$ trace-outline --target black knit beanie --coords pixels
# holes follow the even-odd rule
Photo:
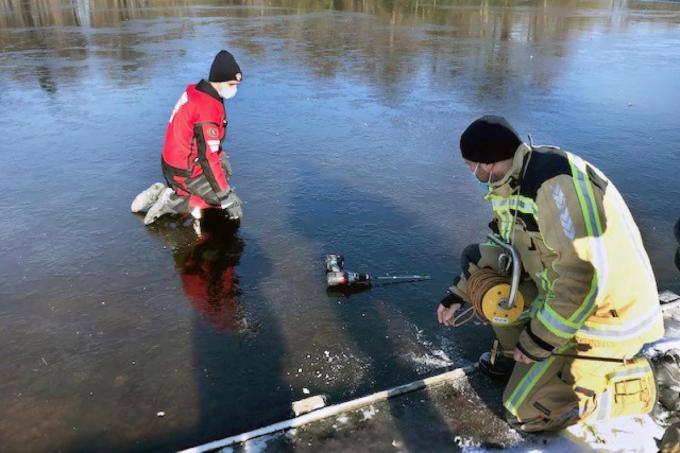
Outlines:
[[[513,158],[514,154],[521,142],[519,136],[505,118],[499,116],[487,115],[476,120],[468,126],[461,136],[460,143],[460,147],[463,158],[473,162],[484,163],[493,163],[508,159]]]
[[[241,70],[234,57],[231,53],[225,50],[221,50],[215,57],[210,70],[209,81],[212,82],[241,81],[242,77]]]

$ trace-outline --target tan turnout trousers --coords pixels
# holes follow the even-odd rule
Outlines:
[[[648,413],[652,410],[656,401],[656,391],[652,369],[645,359],[638,359],[626,365],[618,363],[574,359],[551,355],[543,360],[530,365],[516,363],[503,395],[503,400],[509,422],[518,429],[528,432],[558,430],[578,422],[612,418],[617,416]],[[498,257],[503,249],[489,243],[472,245],[466,248],[462,257],[462,272],[460,278],[451,290],[464,296],[468,277],[480,268],[488,267],[498,271]],[[528,323],[531,306],[515,325],[493,326],[496,336],[504,350],[512,351],[517,344],[520,335]],[[556,352],[571,354],[614,357],[631,357],[638,352],[629,346],[609,347],[593,347],[587,351],[578,351],[574,342]],[[538,291],[530,279],[524,279],[519,287],[528,302]]]

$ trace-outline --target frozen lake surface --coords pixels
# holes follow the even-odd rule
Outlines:
[[[680,291],[672,229],[679,212],[680,4],[671,2],[601,1],[500,2],[478,1],[397,2],[307,1],[235,2],[74,0],[67,2],[0,0],[0,128],[3,132],[0,237],[0,442],[6,450],[147,450],[185,447],[289,418],[290,402],[305,397],[304,389],[340,401],[423,377],[442,367],[467,365],[491,344],[489,328],[472,324],[454,331],[436,325],[435,306],[459,268],[459,251],[482,238],[491,214],[474,179],[458,157],[458,137],[467,124],[485,112],[506,115],[521,134],[574,151],[601,168],[621,190],[640,226],[660,287]],[[228,102],[230,132],[225,145],[234,169],[233,182],[245,204],[245,220],[236,235],[226,232],[196,241],[190,228],[165,223],[148,229],[128,209],[134,195],[161,178],[159,156],[169,114],[185,86],[206,76],[213,55],[223,47],[235,53],[245,76],[237,96]],[[342,251],[352,271],[431,274],[429,282],[381,287],[347,297],[325,291],[322,255]],[[425,400],[428,416],[437,417],[436,407]]]

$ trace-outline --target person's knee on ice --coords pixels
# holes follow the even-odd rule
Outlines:
[[[171,215],[184,214],[189,212],[188,207],[188,198],[177,195],[172,188],[164,188],[156,201],[148,210],[144,218],[144,224],[149,225],[153,223],[161,217],[165,215]]]
[[[155,203],[160,195],[166,187],[162,183],[158,182],[153,184],[145,190],[137,195],[131,204],[131,211],[134,213],[138,213],[147,212]]]

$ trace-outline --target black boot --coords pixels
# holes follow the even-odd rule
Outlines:
[[[497,355],[493,364],[491,362],[491,352],[485,352],[480,357],[478,361],[479,369],[493,379],[505,382],[508,381],[514,368],[515,363],[513,359],[501,355]]]

